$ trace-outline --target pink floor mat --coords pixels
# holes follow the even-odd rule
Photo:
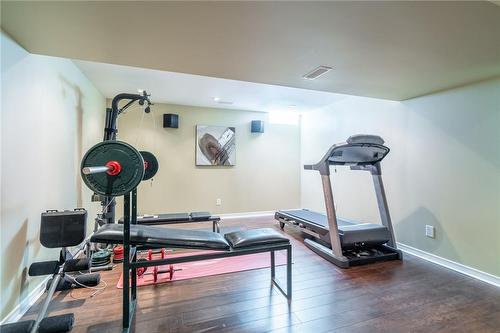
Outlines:
[[[172,280],[170,280],[170,272],[159,273],[156,284],[193,278],[223,274],[270,267],[270,253],[259,253],[240,256],[193,262],[176,264],[174,266],[174,272]],[[145,273],[137,278],[137,287],[155,284],[153,276],[153,267],[149,267]],[[275,252],[275,258],[277,266],[286,264],[286,258],[285,253]],[[167,257],[175,257],[192,255],[194,253],[180,253],[176,254],[167,254]],[[123,289],[123,276],[121,276],[117,284],[117,288]],[[167,271],[169,267],[167,266],[159,266],[159,271]],[[213,251],[197,251],[196,254],[209,253]]]

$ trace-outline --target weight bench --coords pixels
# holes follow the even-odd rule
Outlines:
[[[148,225],[159,225],[180,224],[185,223],[208,222],[212,222],[213,227],[212,228],[213,232],[220,232],[220,220],[221,220],[219,216],[214,216],[209,212],[192,212],[190,213],[175,213],[163,214],[147,215],[137,216],[137,224]],[[124,219],[120,218],[118,221],[119,224],[123,224]]]
[[[125,332],[129,329],[134,315],[137,302],[137,287],[136,272],[137,268],[181,263],[230,257],[259,253],[269,252],[271,264],[271,281],[290,301],[292,294],[291,284],[292,280],[292,261],[290,240],[275,230],[267,228],[233,232],[223,235],[218,233],[207,231],[174,229],[125,223],[124,225],[118,224],[106,224],[92,235],[90,242],[114,244],[125,244],[124,236],[130,247],[130,255],[124,250],[123,287],[123,325]],[[137,250],[141,249],[162,248],[164,247],[188,249],[214,250],[208,253],[146,261],[137,261]],[[281,287],[275,276],[275,251],[286,250],[287,254],[287,280],[286,293]]]

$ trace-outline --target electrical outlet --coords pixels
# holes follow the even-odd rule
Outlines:
[[[221,206],[222,202],[221,198],[217,198],[216,200],[216,204],[217,206]]]
[[[435,230],[434,226],[428,225],[426,225],[425,228],[425,235],[430,238],[435,238]]]

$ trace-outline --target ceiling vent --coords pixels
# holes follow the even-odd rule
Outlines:
[[[309,80],[313,80],[323,75],[333,69],[332,67],[326,66],[320,66],[316,68],[303,76],[303,78]]]

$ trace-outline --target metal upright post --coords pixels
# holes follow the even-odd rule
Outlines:
[[[390,240],[386,243],[391,247],[396,248],[395,238],[394,233],[392,222],[389,211],[384,187],[382,179],[380,163],[377,163],[371,170],[372,177],[374,185],[376,197],[381,219],[382,224],[387,228],[390,234]]]
[[[137,297],[137,270],[134,265],[131,270],[131,285],[132,299],[135,303],[135,301]],[[135,188],[132,192],[132,208],[131,225],[136,225],[137,223],[137,189]],[[137,252],[135,246],[131,246],[133,247],[132,262],[136,263],[137,259]]]
[[[330,235],[332,250],[333,254],[339,258],[343,257],[342,249],[338,232],[338,227],[333,195],[329,174],[322,174],[321,176],[324,194],[327,217],[328,222],[329,226]]]
[[[124,225],[123,246],[124,253],[123,268],[123,304],[122,323],[124,331],[130,329],[130,261],[130,193],[124,194],[124,220],[123,227]]]

